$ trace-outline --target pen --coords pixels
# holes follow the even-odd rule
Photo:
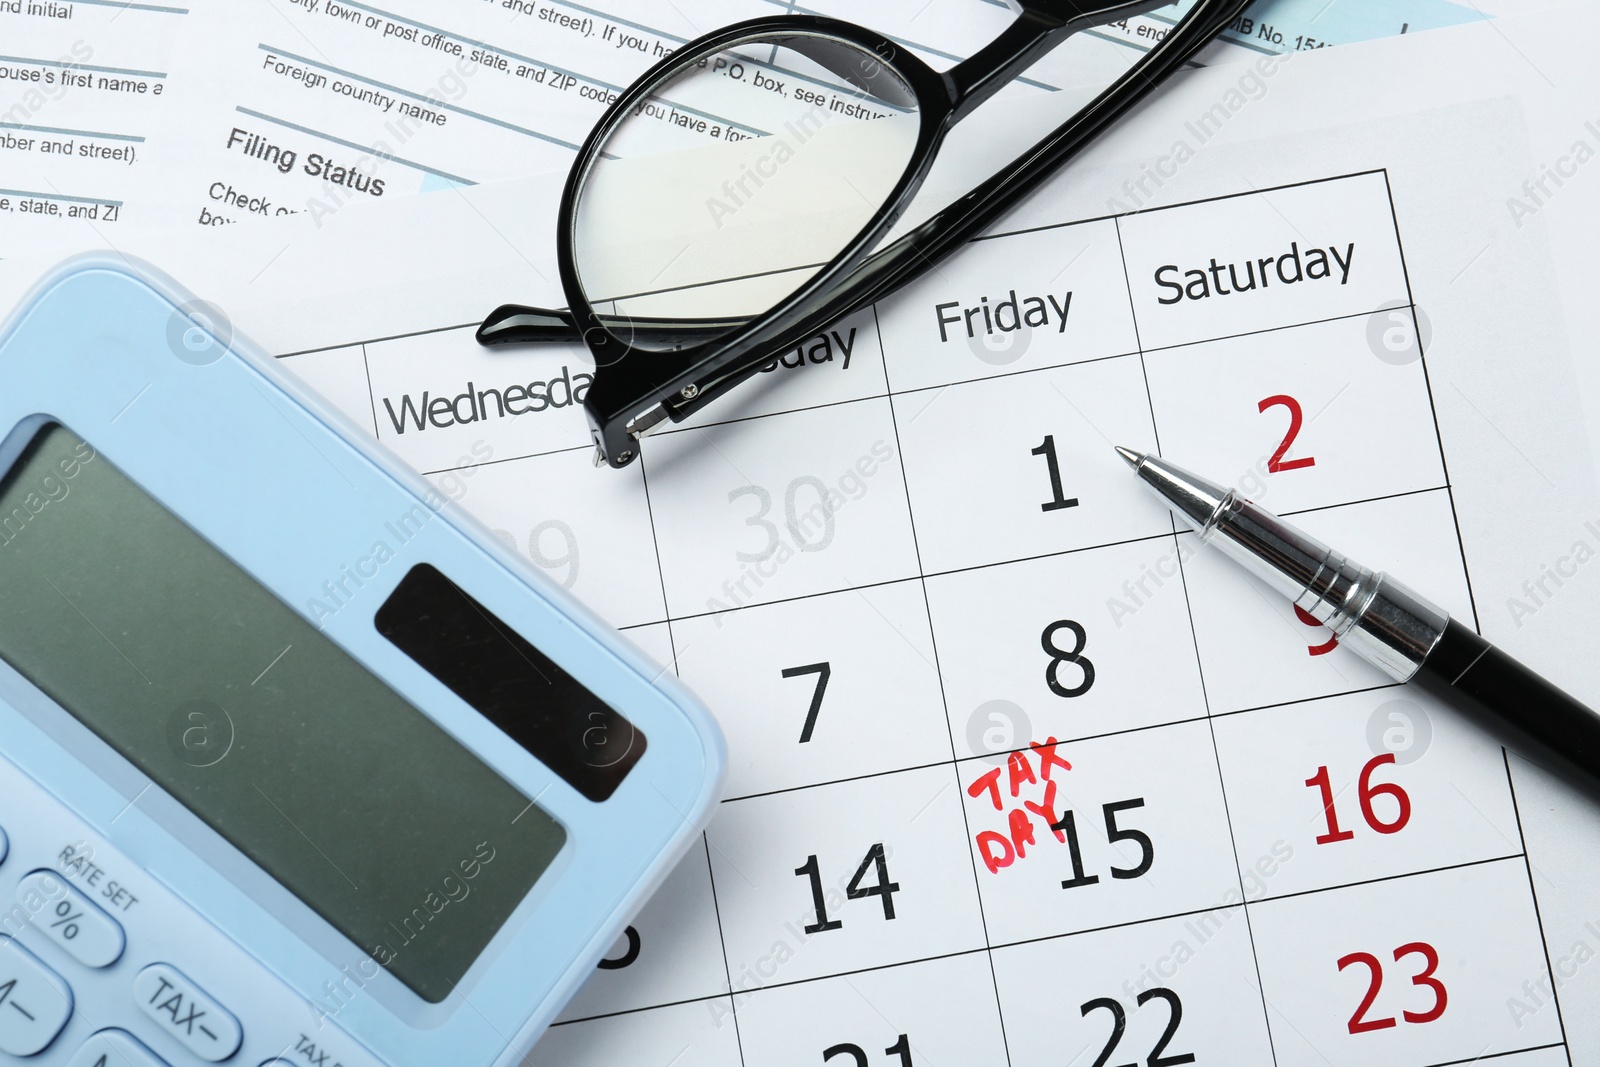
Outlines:
[[[1600,716],[1487,641],[1476,632],[1391,577],[1359,565],[1231,490],[1156,457],[1118,446],[1117,451],[1147,485],[1208,542],[1333,631],[1340,642],[1402,684],[1409,682],[1459,709],[1489,731],[1509,735],[1518,751],[1571,776],[1574,771],[1591,790],[1600,785]]]

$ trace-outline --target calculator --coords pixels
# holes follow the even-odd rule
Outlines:
[[[225,1063],[261,1067],[482,1067],[518,1063],[709,819],[720,793],[726,755],[714,720],[687,692],[559,588],[516,559],[484,528],[229,330],[225,317],[141,264],[92,258],[70,262],[42,283],[0,332],[0,1061],[67,1067],[149,1067]]]

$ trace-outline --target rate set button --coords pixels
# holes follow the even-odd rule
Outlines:
[[[50,871],[38,869],[19,881],[15,900],[30,916],[33,927],[85,966],[98,969],[110,966],[120,958],[126,945],[123,928],[81,892]]]

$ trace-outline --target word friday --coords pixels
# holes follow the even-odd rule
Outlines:
[[[1065,332],[1073,294],[1068,291],[1060,302],[1052,294],[1046,297],[1028,296],[1020,302],[1016,290],[1011,289],[1007,298],[992,305],[986,294],[976,306],[964,307],[960,301],[942,303],[935,306],[941,343],[948,342],[950,335],[946,327],[964,325],[965,337],[976,338],[979,328],[974,321],[981,316],[981,331],[986,334],[1015,332],[1026,327],[1031,329],[1046,326],[1054,319],[1058,323],[1057,333]],[[945,314],[952,309],[958,309],[952,317]]]
[[[1183,272],[1184,283],[1176,280],[1180,270],[1177,264],[1162,265],[1154,272],[1154,279],[1158,286],[1170,291],[1172,295],[1157,298],[1161,305],[1175,304],[1185,299],[1198,300],[1267,288],[1274,274],[1282,285],[1330,278],[1334,272],[1329,260],[1338,267],[1341,286],[1347,284],[1354,255],[1355,243],[1351,242],[1342,256],[1337,247],[1308,249],[1303,255],[1296,241],[1285,254],[1244,261],[1242,275],[1236,263],[1219,264],[1214,256],[1207,268],[1194,268]]]

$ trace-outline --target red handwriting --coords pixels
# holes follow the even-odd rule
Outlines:
[[[1031,762],[1027,751],[1009,753],[1004,767],[994,767],[966,786],[969,796],[976,800],[986,795],[996,811],[1006,813],[1007,832],[984,830],[976,834],[975,843],[987,869],[993,874],[1025,857],[1029,848],[1036,845],[1034,818],[1039,818],[1059,842],[1066,843],[1066,835],[1057,827],[1061,821],[1055,810],[1057,787],[1055,772],[1071,770],[1071,763],[1057,754],[1059,742],[1052,736],[1042,743],[1030,742],[1028,747],[1035,758]],[[1025,786],[1035,798],[1022,798]],[[1003,796],[1001,781],[1003,775],[1005,779]]]

